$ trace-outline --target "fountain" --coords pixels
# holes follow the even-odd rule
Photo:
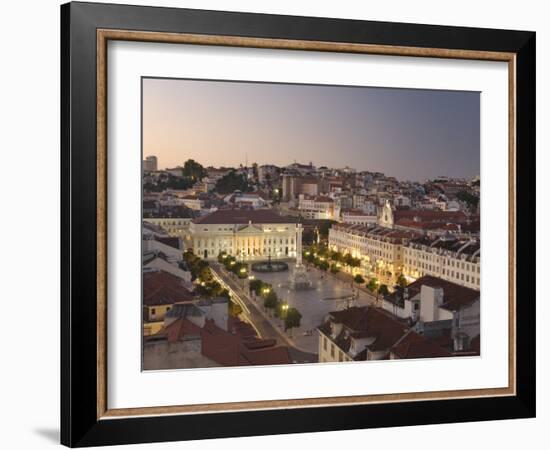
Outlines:
[[[268,261],[265,261],[254,263],[251,266],[252,270],[256,272],[265,273],[280,272],[288,270],[288,265],[286,262],[278,261],[273,262],[271,259],[271,255],[268,256]]]

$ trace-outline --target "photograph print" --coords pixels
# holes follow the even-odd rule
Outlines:
[[[365,363],[400,359],[480,357],[480,92],[143,77],[142,82],[142,370],[155,370],[321,363]]]

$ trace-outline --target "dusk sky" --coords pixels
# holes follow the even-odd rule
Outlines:
[[[360,170],[379,171],[402,180],[422,180],[439,176],[448,176],[469,178],[480,174],[480,98],[478,92],[422,90],[242,82],[227,82],[147,78],[143,80],[143,156],[157,155],[160,169],[178,166],[191,157],[205,166],[237,167],[248,159],[248,163],[287,165],[293,162],[338,168],[348,166]]]

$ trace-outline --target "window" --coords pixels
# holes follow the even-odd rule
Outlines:
[[[151,308],[151,314],[154,316],[156,313],[156,309],[155,308]]]
[[[323,336],[323,348],[326,352],[327,350],[327,346],[328,338],[325,336]]]
[[[334,359],[335,353],[335,347],[333,343],[331,343],[331,352],[330,350],[331,357],[333,357]]]

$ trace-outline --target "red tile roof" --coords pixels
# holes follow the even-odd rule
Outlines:
[[[468,306],[480,299],[480,292],[433,276],[423,276],[407,286],[409,290],[409,297],[420,291],[423,285],[435,288],[443,288],[443,303],[440,307],[451,311],[456,311]]]
[[[295,223],[295,219],[279,215],[272,210],[268,209],[249,210],[237,209],[227,209],[223,210],[218,210],[202,217],[193,220],[193,222],[197,224],[248,224],[249,222],[253,223],[268,224],[291,223]]]
[[[227,366],[258,365],[291,364],[292,360],[288,352],[288,347],[276,346],[276,340],[263,340],[257,339],[256,334],[244,336],[239,332],[232,333],[221,329],[215,325],[213,321],[207,320],[201,334],[202,340],[202,354],[222,365]],[[241,326],[242,322],[233,324],[233,328],[247,329]]]
[[[167,326],[160,330],[157,336],[165,336],[169,343],[174,343],[184,339],[185,337],[192,336],[200,336],[201,332],[201,328],[197,325],[185,318],[181,318],[171,323]]]
[[[172,247],[176,249],[180,249],[180,241],[178,237],[166,236],[167,237],[161,236],[157,236],[156,235],[155,240],[164,244],[168,246]]]
[[[319,327],[319,330],[332,339],[343,351],[348,352],[351,346],[351,339],[358,339],[371,337],[376,340],[367,348],[372,351],[386,351],[400,339],[407,332],[409,328],[405,321],[398,319],[383,309],[371,306],[365,306],[363,307],[354,307],[339,311],[331,312],[329,320]],[[338,336],[332,337],[333,324],[341,324],[344,326]],[[355,359],[365,359],[366,355],[366,350],[358,354]]]
[[[143,306],[171,305],[177,302],[192,300],[194,297],[193,293],[183,286],[180,278],[167,272],[161,271],[143,272]]]
[[[446,357],[453,356],[450,352],[423,336],[422,336],[412,330],[403,337],[403,338],[393,345],[390,351],[399,359],[426,358]]]
[[[467,222],[468,217],[463,211],[451,211],[429,210],[398,209],[397,209],[393,213],[395,222],[402,219],[409,219],[413,220],[416,218],[422,222]]]

